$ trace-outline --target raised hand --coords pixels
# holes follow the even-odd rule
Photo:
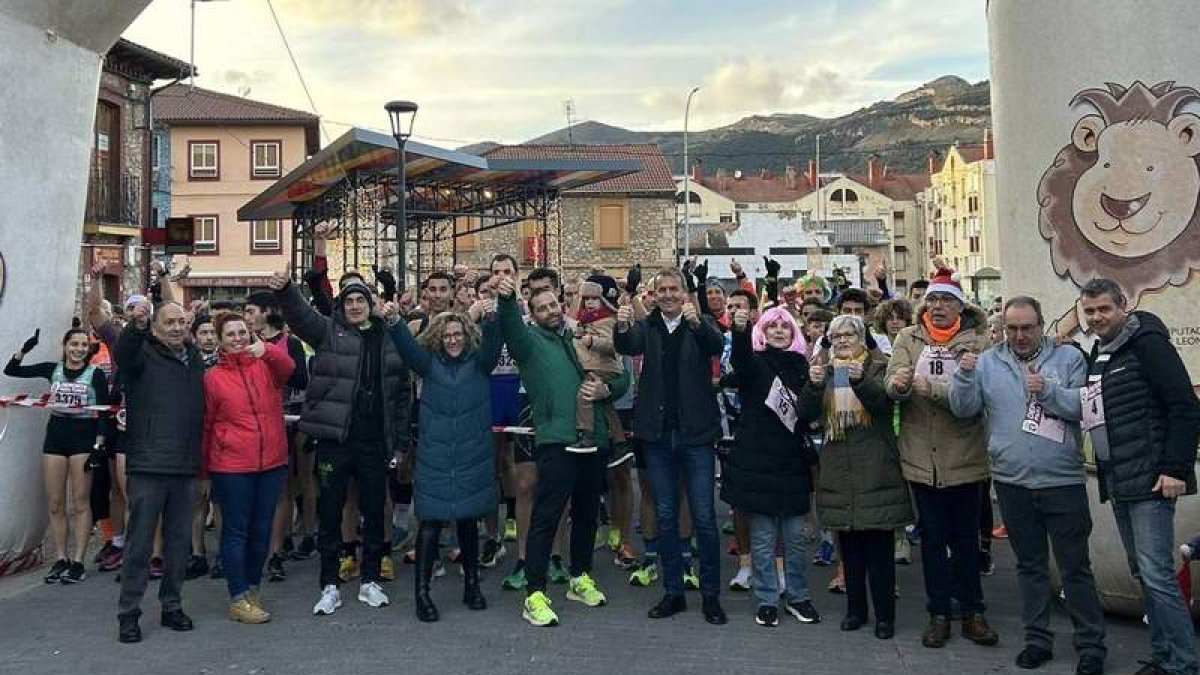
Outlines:
[[[1045,377],[1037,371],[1037,367],[1030,363],[1028,367],[1028,372],[1026,376],[1026,384],[1029,392],[1036,395],[1041,395],[1045,390]]]
[[[689,302],[683,304],[682,311],[682,317],[691,327],[695,328],[700,325],[700,320],[698,311],[695,304]]]
[[[381,309],[383,317],[389,324],[395,323],[400,317],[400,309],[398,303],[391,301],[385,301],[382,305]]]
[[[616,327],[619,332],[626,332],[632,324],[634,313],[633,307],[629,304],[623,304],[618,308],[616,320]]]
[[[770,278],[778,278],[781,267],[779,262],[763,255],[766,274],[766,276]]]
[[[694,269],[694,276],[695,276],[698,288],[703,288],[708,278],[709,265],[706,258],[703,263],[696,265]]]
[[[969,351],[963,354],[959,361],[959,369],[968,373],[975,371],[978,361],[979,354],[975,352]]]
[[[496,291],[499,298],[512,298],[515,294],[517,289],[515,281],[509,277],[503,277],[498,279],[496,286]]]
[[[132,323],[140,329],[144,330],[148,328],[151,311],[150,305],[146,301],[135,305],[130,313],[129,318]]]
[[[265,342],[255,337],[251,343],[247,348],[247,352],[256,358],[262,358],[265,353],[267,348]]]
[[[40,337],[40,328],[36,328],[34,334],[24,342],[21,348],[21,354],[24,355],[30,352],[38,345]]]
[[[745,330],[749,324],[750,316],[749,310],[738,308],[733,315],[733,327],[740,332]]]
[[[826,377],[826,367],[819,365],[814,365],[809,367],[809,380],[815,385],[823,385]]]
[[[285,263],[283,268],[273,272],[271,278],[268,282],[268,286],[274,291],[280,291],[287,287],[291,280],[291,263],[289,261]]]
[[[742,267],[739,262],[735,259],[731,258],[730,267],[732,272],[736,278],[740,278],[744,276],[744,271]]]
[[[640,263],[637,263],[627,271],[625,290],[631,295],[637,292],[637,290],[642,280],[642,269]]]
[[[913,369],[906,367],[898,369],[893,375],[890,383],[892,388],[898,391],[905,392],[909,391],[913,385],[914,378]]]
[[[925,397],[930,397],[932,394],[932,384],[925,376],[916,376],[913,380],[912,387],[915,394]]]
[[[847,370],[849,377],[852,382],[858,382],[862,379],[864,372],[863,364],[860,362],[852,362],[847,365]]]

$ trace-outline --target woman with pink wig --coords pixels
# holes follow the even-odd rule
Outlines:
[[[776,307],[766,311],[751,329],[748,312],[740,309],[733,315],[731,359],[739,384],[743,412],[734,447],[725,466],[722,489],[724,499],[749,519],[754,592],[758,602],[755,622],[764,627],[778,626],[780,589],[775,567],[777,533],[781,532],[785,554],[785,611],[803,623],[818,623],[821,618],[812,605],[806,577],[808,558],[805,541],[805,516],[810,510],[813,453],[807,449],[807,423],[799,418],[797,408],[798,395],[808,386],[807,346],[799,325],[784,307]]]

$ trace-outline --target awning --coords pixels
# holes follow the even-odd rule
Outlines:
[[[637,160],[513,160],[491,159],[410,141],[406,145],[406,172],[409,185],[441,189],[468,188],[494,190],[498,193],[516,188],[564,191],[636,172],[644,167]],[[354,173],[391,176],[393,182],[396,171],[396,140],[384,134],[354,127],[238,210],[238,220],[245,221],[292,218],[298,207],[320,198],[328,190]],[[488,208],[487,200],[475,204],[482,211]]]

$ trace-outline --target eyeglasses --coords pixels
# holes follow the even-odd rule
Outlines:
[[[939,294],[930,295],[926,294],[924,297],[924,302],[929,305],[950,305],[958,302],[958,299],[951,295]]]
[[[854,340],[858,338],[857,333],[847,333],[841,332],[839,333],[831,333],[829,337],[831,341],[846,340]]]
[[[444,342],[461,341],[465,339],[465,334],[461,333],[447,333],[442,336],[443,343]]]

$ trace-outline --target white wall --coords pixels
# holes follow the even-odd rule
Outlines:
[[[1051,245],[1039,232],[1039,183],[1061,150],[1072,143],[1072,129],[1084,115],[1097,113],[1090,105],[1068,106],[1079,92],[1115,83],[1128,87],[1138,80],[1149,86],[1173,80],[1176,87],[1200,88],[1200,41],[1195,39],[1195,0],[1158,0],[1154,2],[1130,2],[1126,0],[1007,0],[990,3],[988,11],[990,42],[992,112],[995,126],[998,216],[1005,295],[1031,294],[1043,299],[1048,322],[1063,317],[1065,322],[1074,321],[1078,287],[1094,274],[1107,276],[1127,286],[1139,270],[1166,269],[1177,274],[1176,284],[1139,294],[1138,307],[1159,314],[1171,329],[1175,343],[1188,366],[1194,383],[1200,379],[1200,317],[1194,309],[1200,304],[1200,273],[1192,273],[1188,284],[1186,269],[1200,267],[1200,246],[1187,245],[1185,234],[1166,247],[1174,251],[1167,257],[1124,257],[1121,270],[1105,262],[1068,280],[1051,266]],[[1128,165],[1160,164],[1156,173],[1130,169],[1130,179],[1102,188],[1120,199],[1133,199],[1132,190],[1154,193],[1155,202],[1146,206],[1148,216],[1163,208],[1161,196],[1178,189],[1195,198],[1194,185],[1171,177],[1146,143],[1133,144],[1140,156],[1117,152],[1113,161],[1129,160]],[[1101,133],[1101,148],[1117,137]],[[1200,113],[1200,105],[1191,104],[1182,111]],[[1071,205],[1071,191],[1058,190]],[[1180,257],[1191,252],[1191,265]],[[1135,125],[1148,132],[1149,125]]]
[[[29,357],[30,362],[61,358],[60,339],[70,323],[74,300],[101,56],[150,0],[8,0],[0,5],[0,73],[4,73],[4,94],[0,103],[0,186],[0,249],[7,271],[0,307],[0,354],[12,354],[37,326],[42,328],[41,344]],[[0,411],[0,567],[41,544],[47,519],[41,476],[41,447],[45,423],[44,414],[22,409]],[[44,391],[44,383],[0,378],[0,393]]]

